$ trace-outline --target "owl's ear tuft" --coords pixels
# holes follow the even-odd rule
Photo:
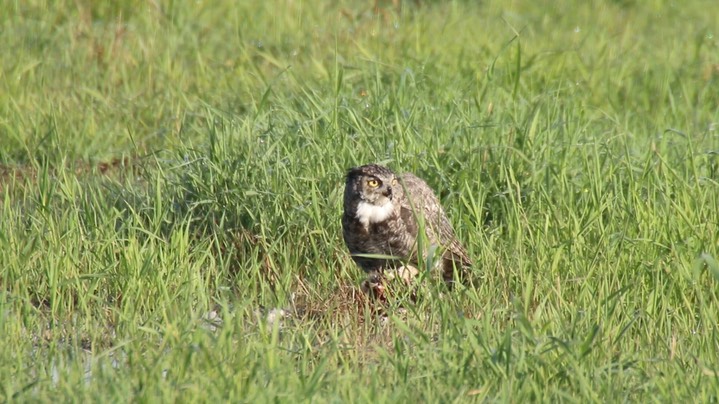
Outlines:
[[[348,180],[357,176],[361,174],[361,167],[352,167],[347,171],[346,176],[345,178]]]

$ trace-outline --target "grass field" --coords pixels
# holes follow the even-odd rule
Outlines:
[[[717,402],[719,398],[719,15],[714,1],[405,1],[401,7],[364,0],[177,1],[0,0],[0,346],[0,401],[450,402],[454,401],[671,402]],[[418,174],[437,190],[452,223],[476,264],[471,284],[449,291],[429,276],[418,279],[419,301],[413,304],[400,289],[381,319],[358,289],[363,277],[345,250],[339,228],[344,175],[349,167],[372,161]]]

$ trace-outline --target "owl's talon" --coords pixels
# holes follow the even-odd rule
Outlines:
[[[374,300],[385,301],[386,299],[385,292],[385,288],[383,284],[379,275],[374,274],[369,276],[366,280],[362,282],[361,287],[362,292],[369,296]]]

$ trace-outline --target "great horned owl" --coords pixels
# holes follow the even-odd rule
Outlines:
[[[472,264],[465,250],[458,240],[437,198],[429,186],[421,179],[410,173],[398,175],[389,169],[380,165],[370,164],[350,169],[346,178],[342,223],[344,240],[354,260],[369,276],[368,281],[376,283],[380,280],[386,271],[403,268],[405,263],[418,267],[418,238],[420,229],[424,229],[427,244],[439,246],[443,251],[440,264],[444,280],[450,282],[453,278],[454,270],[461,274]]]

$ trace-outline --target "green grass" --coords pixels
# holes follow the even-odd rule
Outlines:
[[[277,401],[296,402],[605,401],[716,402],[719,398],[719,18],[712,1],[605,1],[593,6],[585,2],[406,1],[400,11],[388,4],[377,15],[371,1],[132,1],[0,1],[0,242],[0,401]],[[346,253],[339,229],[345,169],[373,161],[422,176],[436,191],[475,263],[474,284],[449,291],[427,277],[418,286],[421,299],[412,305],[401,292],[382,322],[358,290],[363,275]],[[274,308],[291,314],[275,323],[266,320]]]

